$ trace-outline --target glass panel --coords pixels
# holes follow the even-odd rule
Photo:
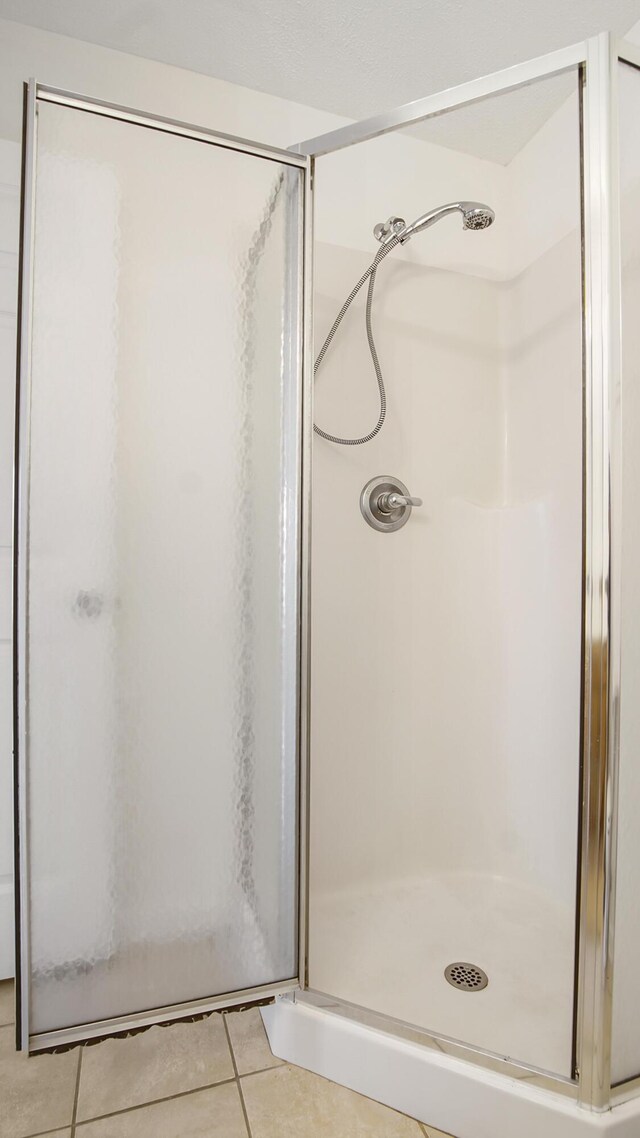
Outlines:
[[[29,526],[28,638],[31,987],[31,1032],[39,1032],[281,980],[295,975],[295,853],[296,483],[296,434],[297,379],[286,370],[284,324],[295,343],[296,297],[287,294],[288,219],[299,222],[300,171],[265,159],[45,102],[38,111]]]
[[[345,298],[379,249],[372,228],[395,213],[409,222],[445,203],[474,199],[495,209],[495,223],[480,232],[464,229],[457,211],[391,251],[377,269],[372,327],[389,398],[386,423],[372,443],[345,448],[316,437],[314,449],[310,977],[313,989],[451,1038],[564,1075],[571,1074],[580,760],[582,537],[582,310],[579,82],[574,70],[318,160],[316,174],[317,351]],[[377,387],[365,336],[363,295],[334,338],[316,379],[316,421],[327,433],[354,438],[369,432],[378,414]],[[369,527],[358,509],[361,490],[376,475],[394,475],[422,500],[402,529],[384,534]],[[444,969],[457,962],[471,964],[489,977],[483,989],[448,983]]]
[[[638,881],[640,877],[640,707],[637,694],[640,689],[640,591],[637,584],[640,565],[640,517],[637,509],[640,490],[640,245],[640,147],[638,143],[638,125],[640,114],[640,70],[622,63],[618,70],[620,107],[619,111],[622,274],[622,573],[621,682],[618,865],[616,893],[612,1066],[612,1081],[617,1082],[640,1075],[640,978],[637,965],[640,948],[640,907],[638,903]]]

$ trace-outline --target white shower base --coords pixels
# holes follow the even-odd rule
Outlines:
[[[487,875],[451,873],[321,895],[312,892],[309,941],[310,949],[309,978],[312,989],[520,1062],[567,1077],[571,1075],[574,962],[574,914],[553,904],[543,893],[514,882]],[[472,962],[489,974],[488,988],[468,993],[453,988],[443,976],[446,965],[457,960]]]
[[[307,1006],[283,996],[272,1005],[261,1010],[272,1051],[277,1056],[385,1104],[457,1138],[636,1138],[640,1132],[640,1098],[603,1113],[594,1113],[579,1107],[576,1102],[562,1095],[532,1086],[526,1078],[514,1079],[356,1023],[327,1011]]]

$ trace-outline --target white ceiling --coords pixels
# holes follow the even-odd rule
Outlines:
[[[213,76],[355,119],[360,118],[572,43],[606,29],[625,34],[640,18],[640,0],[393,0],[219,0],[0,0],[0,16]],[[524,90],[504,99],[496,129],[496,116],[483,106],[420,127],[421,136],[500,162],[508,162],[562,100],[567,89],[566,79],[550,84],[548,90]]]

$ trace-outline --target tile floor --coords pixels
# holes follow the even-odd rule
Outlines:
[[[258,1009],[218,1014],[194,1022],[154,1028],[136,1035],[81,1047],[65,1053],[28,1058],[14,1052],[12,982],[0,982],[0,1138],[30,1138],[44,1134],[56,1138],[279,1138],[449,1138],[441,1132],[299,1068],[281,1062],[271,1054]]]

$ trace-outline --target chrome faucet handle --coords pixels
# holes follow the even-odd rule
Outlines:
[[[363,517],[369,526],[377,531],[390,533],[401,529],[409,520],[412,514],[412,508],[423,504],[421,499],[410,495],[408,487],[395,476],[378,475],[367,482],[360,495],[360,507]]]
[[[389,504],[392,508],[407,507],[405,506],[419,507],[423,505],[423,501],[420,497],[415,497],[395,493],[391,493],[388,497]]]
[[[388,512],[402,508],[411,507],[419,507],[423,505],[423,500],[418,497],[414,497],[394,492],[387,492],[380,495],[378,499],[378,507],[383,512]]]

